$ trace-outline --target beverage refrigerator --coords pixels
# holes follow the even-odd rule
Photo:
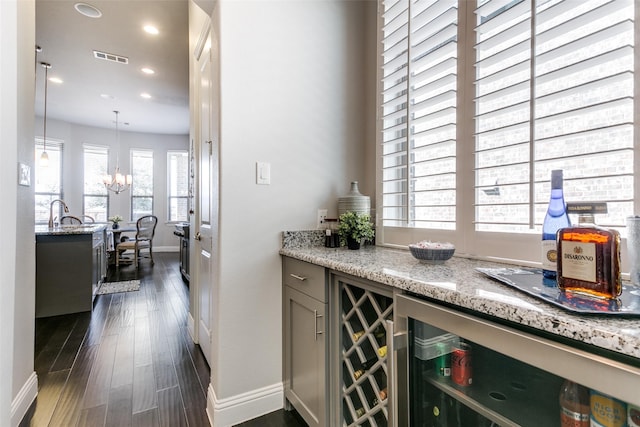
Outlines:
[[[630,360],[611,354],[598,353],[592,348],[518,325],[499,323],[494,319],[443,305],[419,296],[397,293],[394,298],[394,321],[387,320],[387,331],[393,331],[387,338],[388,353],[389,425],[420,427],[443,426],[546,426],[560,426],[560,411],[559,394],[563,383],[566,379],[629,404],[640,405],[640,368],[637,360]]]

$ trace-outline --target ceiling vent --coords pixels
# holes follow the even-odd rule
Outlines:
[[[94,49],[93,53],[95,58],[123,64],[128,64],[128,58],[126,57],[108,53],[104,52],[96,51]]]

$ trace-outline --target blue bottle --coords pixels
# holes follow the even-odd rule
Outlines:
[[[542,246],[542,261],[543,275],[545,282],[551,281],[555,282],[556,278],[557,264],[556,233],[559,229],[571,226],[567,212],[563,192],[563,174],[562,170],[553,170],[551,180],[551,194],[548,209],[543,223]]]

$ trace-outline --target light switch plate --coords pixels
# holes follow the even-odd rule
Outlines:
[[[264,162],[256,162],[256,184],[263,185],[270,185],[270,163]]]

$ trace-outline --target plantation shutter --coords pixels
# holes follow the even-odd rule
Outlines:
[[[600,225],[622,228],[626,216],[633,212],[633,89],[634,10],[633,0],[598,0],[580,1],[564,0],[514,1],[492,0],[481,2],[476,10],[476,152],[476,230],[523,232],[538,228],[542,222],[548,201],[551,169],[564,169],[566,201],[608,201],[609,214],[595,218]]]
[[[456,103],[457,65],[457,1],[414,0],[383,1],[382,127],[382,163],[383,225],[388,226],[449,229],[455,229],[456,177]]]

